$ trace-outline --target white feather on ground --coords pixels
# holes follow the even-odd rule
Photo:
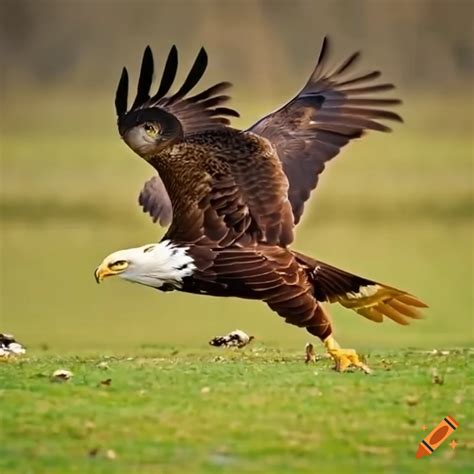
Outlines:
[[[65,381],[69,380],[73,377],[73,373],[71,371],[63,369],[58,369],[51,375],[51,380],[56,381]]]
[[[0,358],[6,358],[12,356],[22,355],[26,353],[25,348],[21,344],[16,341],[12,335],[8,334],[0,333]]]
[[[224,336],[218,336],[213,338],[209,343],[210,345],[218,347],[235,347],[242,348],[249,344],[254,338],[253,336],[250,336],[243,331],[237,329]]]

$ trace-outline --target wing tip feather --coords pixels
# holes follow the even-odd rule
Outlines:
[[[327,56],[329,48],[330,42],[329,36],[325,35],[323,38],[318,58],[317,64],[320,64],[325,57]]]
[[[128,75],[128,71],[126,67],[123,67],[122,70],[119,81],[116,91],[115,99],[115,103],[116,113],[119,117],[127,112],[128,92],[128,84],[129,80]]]

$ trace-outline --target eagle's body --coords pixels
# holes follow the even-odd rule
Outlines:
[[[173,213],[186,217],[181,219],[173,219],[170,227],[164,238],[220,247],[238,245],[243,247],[259,243],[287,245],[293,240],[293,218],[290,204],[287,197],[288,183],[277,155],[268,140],[249,131],[241,131],[228,128],[224,128],[193,135],[178,144],[173,145],[147,160],[157,170],[172,203]]]
[[[316,68],[302,91],[286,105],[259,121],[246,132],[231,128],[227,117],[238,115],[234,110],[219,106],[230,97],[218,94],[231,84],[220,83],[192,97],[186,96],[200,79],[207,67],[207,55],[201,51],[183,85],[173,96],[166,96],[176,74],[178,53],[173,46],[168,57],[158,91],[152,98],[149,94],[153,73],[153,57],[149,48],[145,49],[135,101],[127,112],[128,73],[124,70],[117,90],[116,104],[120,134],[128,145],[154,167],[158,174],[147,181],[138,201],[154,220],[170,227],[160,243],[116,252],[105,259],[96,272],[97,280],[116,274],[126,279],[165,291],[178,290],[192,293],[262,300],[288,322],[304,328],[324,341],[340,371],[352,364],[364,368],[354,351],[341,349],[333,339],[330,320],[320,302],[337,302],[374,321],[381,322],[384,316],[402,324],[420,316],[416,308],[425,306],[421,301],[405,292],[343,271],[294,251],[289,247],[293,240],[295,227],[327,161],[337,155],[341,147],[367,130],[390,131],[379,120],[401,121],[400,116],[384,108],[397,104],[399,100],[373,98],[373,94],[394,88],[391,84],[373,84],[380,75],[377,71],[360,76],[346,76],[358,58],[358,52],[332,70],[327,69],[327,43],[325,39]]]

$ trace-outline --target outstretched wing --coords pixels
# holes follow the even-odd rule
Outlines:
[[[225,127],[230,123],[229,117],[239,117],[235,110],[220,106],[231,98],[227,95],[221,93],[232,86],[229,82],[221,82],[191,97],[187,97],[188,93],[195,87],[202,77],[207,67],[208,57],[204,47],[200,50],[182,86],[173,95],[167,95],[173,85],[178,66],[178,55],[177,48],[173,46],[168,55],[158,90],[154,95],[150,97],[150,90],[153,82],[154,62],[151,49],[148,45],[144,52],[141,67],[136,96],[131,107],[127,112],[128,92],[128,73],[126,68],[123,69],[116,93],[115,103],[119,126],[128,117],[143,109],[161,109],[173,115],[179,120],[185,136],[204,131]]]
[[[168,55],[158,89],[154,95],[150,97],[150,90],[153,82],[154,64],[153,55],[149,45],[144,51],[138,83],[136,96],[130,109],[128,111],[128,71],[124,68],[116,91],[115,104],[119,128],[129,118],[141,110],[150,109],[161,109],[175,116],[182,126],[184,135],[187,136],[204,131],[226,127],[230,122],[229,117],[236,117],[240,115],[234,110],[221,105],[231,98],[222,93],[232,86],[229,82],[221,82],[191,97],[186,97],[201,79],[207,67],[208,59],[206,52],[202,47],[182,86],[173,94],[167,95],[172,87],[177,73],[178,63],[178,55],[177,48],[173,46]],[[158,174],[146,183],[139,196],[139,203],[145,212],[150,214],[154,222],[159,221],[160,225],[165,226],[170,224],[172,217],[172,208],[170,198]]]
[[[327,64],[329,55],[329,41],[325,37],[316,67],[307,83],[297,96],[281,108],[265,117],[252,126],[249,130],[268,139],[276,148],[289,182],[289,199],[291,203],[296,225],[299,221],[304,210],[304,204],[317,184],[326,162],[335,157],[343,146],[353,139],[361,137],[366,130],[389,132],[390,128],[380,122],[380,120],[403,121],[399,115],[384,108],[401,103],[398,99],[375,98],[374,94],[394,89],[392,84],[376,82],[381,72],[375,71],[361,75],[352,73],[353,68],[360,57],[360,53],[355,53],[335,68],[329,68]]]

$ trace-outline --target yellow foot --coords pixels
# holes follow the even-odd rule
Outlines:
[[[335,362],[335,370],[339,372],[344,372],[349,368],[353,366],[362,370],[368,374],[372,373],[371,369],[367,365],[360,361],[359,357],[354,349],[342,349],[332,336],[329,336],[324,342],[325,345],[328,352]]]

